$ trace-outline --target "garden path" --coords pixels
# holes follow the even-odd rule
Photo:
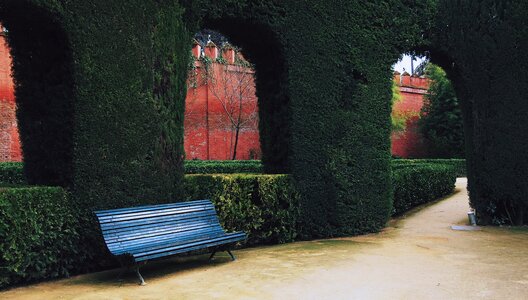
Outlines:
[[[442,201],[418,209],[397,220],[392,220],[387,228],[381,233],[349,238],[322,240],[240,250],[236,252],[239,259],[231,263],[226,255],[220,255],[214,263],[207,263],[207,256],[165,260],[147,265],[142,273],[148,282],[147,286],[138,286],[132,273],[123,282],[116,281],[117,269],[13,289],[0,294],[1,299],[207,299],[215,298],[230,299],[472,299],[528,299],[528,232],[527,228],[483,228],[479,231],[454,231],[450,226],[454,224],[463,225],[467,222],[468,199],[465,179],[458,179],[456,193]]]

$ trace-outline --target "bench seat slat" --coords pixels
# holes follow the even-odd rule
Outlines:
[[[221,235],[225,232],[220,228],[202,228],[204,229],[197,230],[183,234],[178,232],[172,234],[168,234],[159,236],[153,236],[146,238],[137,239],[125,241],[124,242],[118,241],[120,242],[107,243],[108,247],[115,249],[124,249],[137,246],[138,245],[146,245],[153,244],[164,243],[168,241],[180,241],[185,242],[186,240],[190,240],[199,236],[212,235]]]
[[[201,220],[208,220],[217,221],[217,216],[212,212],[205,214],[190,214],[186,217],[180,216],[164,216],[155,218],[151,218],[139,220],[129,221],[122,221],[118,223],[108,224],[101,226],[103,233],[119,232],[123,231],[134,230],[134,228],[138,228],[146,226],[151,226],[162,225],[166,223],[173,223],[177,222],[183,224],[190,223]]]
[[[222,238],[218,238],[213,240],[208,240],[200,241],[193,243],[174,247],[161,250],[153,251],[148,253],[134,254],[134,259],[139,262],[142,261],[149,260],[161,257],[173,255],[201,249],[208,248],[225,244],[234,243],[238,241],[244,240],[246,238],[245,233],[233,233]]]
[[[206,204],[211,204],[210,200],[197,200],[193,201],[183,202],[177,203],[159,204],[155,205],[151,205],[136,207],[126,208],[122,208],[107,210],[101,210],[93,212],[99,217],[109,216],[115,214],[117,215],[124,214],[128,212],[137,212],[153,210],[158,210],[166,208],[184,207],[189,206],[199,205]]]
[[[209,211],[214,211],[214,206],[199,205],[201,206],[194,206],[190,207],[173,209],[165,210],[153,210],[146,212],[135,213],[131,214],[115,215],[110,217],[106,217],[101,219],[101,224],[117,222],[129,220],[141,219],[155,217],[159,217],[169,215],[185,215],[189,213],[201,213]]]
[[[185,224],[185,226],[176,225],[172,224],[168,224],[165,226],[142,228],[135,231],[130,231],[113,234],[105,234],[104,236],[106,243],[111,243],[117,241],[124,241],[143,238],[141,237],[157,236],[161,235],[174,233],[179,232],[182,234],[196,230],[204,228],[221,228],[219,225],[212,222],[205,222],[202,221],[198,222],[194,222],[190,224]]]
[[[181,237],[175,236],[169,237],[166,239],[162,239],[154,241],[141,241],[135,244],[120,245],[116,245],[117,247],[111,251],[122,253],[127,253],[132,254],[145,251],[151,251],[179,245],[184,245],[198,241],[207,240],[218,238],[227,235],[222,231],[204,231],[194,235]]]

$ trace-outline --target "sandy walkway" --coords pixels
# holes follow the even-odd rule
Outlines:
[[[123,282],[116,281],[117,270],[79,276],[69,279],[29,286],[0,293],[0,299],[209,299],[213,298],[234,299],[479,299],[528,299],[528,229],[485,228],[481,231],[455,231],[449,228],[454,224],[466,224],[468,203],[464,178],[457,181],[457,193],[445,200],[425,208],[401,220],[393,221],[385,231],[379,234],[350,238],[295,243],[284,245],[241,250],[236,252],[239,260],[231,263],[226,256],[219,256],[215,263],[207,263],[207,256],[166,260],[148,265],[142,272],[149,285],[143,287],[136,285],[133,273]]]

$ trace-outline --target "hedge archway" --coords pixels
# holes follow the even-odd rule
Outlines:
[[[390,153],[390,86],[392,78],[390,67],[399,54],[412,47],[427,47],[449,55],[456,64],[465,100],[466,121],[471,131],[468,142],[471,201],[484,221],[504,221],[525,222],[528,160],[526,97],[523,93],[528,72],[526,19],[528,6],[524,1],[475,1],[434,0],[410,4],[404,1],[381,2],[343,1],[332,5],[319,1],[177,1],[81,1],[1,0],[1,18],[12,31],[11,43],[18,65],[32,47],[19,32],[26,31],[44,46],[46,42],[36,34],[39,28],[55,42],[48,47],[57,52],[41,53],[43,70],[32,74],[44,80],[42,85],[23,72],[29,63],[14,68],[17,82],[30,84],[17,86],[17,94],[22,100],[20,116],[28,176],[33,183],[68,185],[77,201],[88,209],[117,207],[154,202],[176,201],[181,199],[183,151],[183,110],[191,34],[202,24],[220,29],[241,42],[254,31],[259,35],[245,45],[257,66],[259,96],[270,99],[262,108],[265,117],[261,125],[267,145],[265,163],[271,172],[291,172],[302,195],[304,238],[376,232],[386,224],[391,208]],[[33,106],[24,104],[24,93],[33,96],[41,90],[41,110],[32,112]],[[36,127],[38,117],[49,116]],[[44,89],[53,83],[56,89]],[[271,52],[258,47],[272,47]]]
[[[23,151],[25,155],[25,171],[29,183],[39,185],[53,185],[68,186],[71,182],[73,168],[72,164],[73,126],[73,64],[69,40],[60,21],[60,15],[57,11],[49,10],[37,5],[18,1],[5,1],[0,4],[0,20],[9,30],[7,35],[13,58],[13,72],[16,89],[17,114],[22,141]]]

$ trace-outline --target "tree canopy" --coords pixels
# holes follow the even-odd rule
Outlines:
[[[430,78],[431,82],[428,93],[425,97],[424,105],[422,109],[419,125],[421,132],[425,139],[428,147],[430,156],[440,158],[464,158],[464,138],[462,113],[460,108],[459,101],[456,96],[455,91],[444,70],[436,65],[429,63],[425,69],[426,76]]]

